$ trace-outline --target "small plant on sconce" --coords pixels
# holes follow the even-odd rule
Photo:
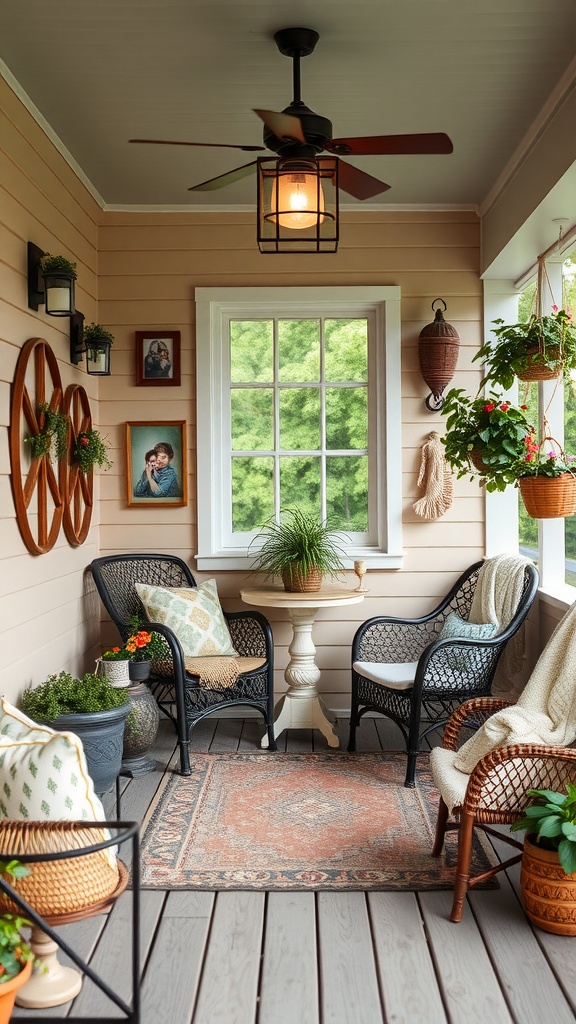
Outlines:
[[[76,270],[77,264],[60,255],[52,255],[49,253],[44,253],[40,260],[40,268],[43,275],[52,275],[65,274],[76,278]]]
[[[87,347],[96,347],[99,341],[104,341],[112,345],[115,339],[113,334],[99,324],[93,322],[83,327],[83,340]]]

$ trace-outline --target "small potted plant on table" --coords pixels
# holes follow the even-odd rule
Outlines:
[[[522,858],[521,881],[522,894],[527,915],[531,921],[543,930],[565,935],[576,935],[576,785],[568,783],[564,794],[551,790],[528,790],[528,795],[534,799],[525,809],[525,816],[511,826],[511,830],[526,830],[526,835]]]
[[[340,557],[343,553],[338,542],[338,535],[329,520],[322,520],[318,514],[305,512],[297,508],[280,509],[280,522],[274,518],[265,523],[254,539],[253,544],[263,543],[254,560],[252,570],[264,573],[266,577],[281,576],[286,592],[316,592],[321,589],[323,575],[336,576],[344,567]]]

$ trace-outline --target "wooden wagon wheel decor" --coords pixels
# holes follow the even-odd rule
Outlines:
[[[88,397],[84,388],[80,385],[72,384],[67,387],[64,398],[64,412],[69,416],[69,429],[68,458],[60,463],[60,477],[61,489],[64,499],[63,528],[68,541],[73,546],[79,546],[85,541],[89,531],[93,506],[93,466],[86,473],[72,460],[70,455],[74,450],[79,434],[92,430],[92,419]]]
[[[48,552],[55,544],[63,518],[63,501],[58,477],[49,453],[32,459],[25,450],[24,437],[41,433],[44,423],[44,416],[39,407],[47,404],[52,412],[62,412],[63,391],[57,360],[50,346],[42,338],[32,338],[27,341],[21,350],[12,387],[9,439],[12,489],[18,526],[28,551],[36,555]]]

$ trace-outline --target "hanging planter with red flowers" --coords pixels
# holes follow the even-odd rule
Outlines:
[[[78,432],[71,454],[73,464],[77,465],[83,473],[87,473],[96,465],[109,469],[113,464],[108,456],[109,447],[99,433],[94,429]]]

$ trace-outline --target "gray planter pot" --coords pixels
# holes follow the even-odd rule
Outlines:
[[[121,767],[125,722],[131,706],[128,701],[124,705],[109,710],[78,714],[67,714],[47,723],[56,730],[74,732],[82,742],[89,772],[94,784],[95,791],[99,796],[108,791],[115,783]]]

